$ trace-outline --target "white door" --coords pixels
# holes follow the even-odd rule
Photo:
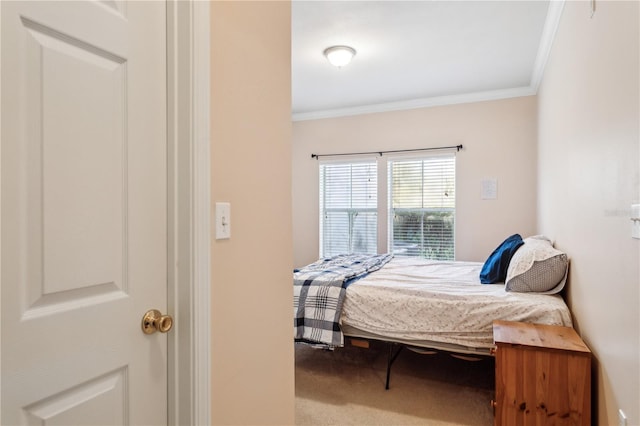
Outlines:
[[[166,91],[165,2],[82,1],[56,2],[9,1],[0,1],[1,25],[1,283],[1,424],[76,425],[150,425],[167,423],[167,334],[142,334],[141,317],[151,307],[166,313],[167,301]]]

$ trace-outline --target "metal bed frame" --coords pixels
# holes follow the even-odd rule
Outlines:
[[[384,343],[388,346],[387,355],[387,360],[385,390],[389,390],[390,382],[391,369],[394,363],[404,348],[425,349],[450,353],[485,357],[489,356],[493,356],[492,348],[477,348],[439,342],[418,340],[415,341],[391,338],[364,331],[347,325],[343,325],[343,334],[346,339],[351,339],[352,345],[359,347],[369,347],[364,345],[356,344],[353,342],[364,341],[368,342],[372,340]]]

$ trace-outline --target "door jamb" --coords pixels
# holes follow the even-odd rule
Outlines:
[[[201,1],[167,0],[167,42],[168,168],[169,184],[168,205],[169,241],[168,264],[168,296],[169,310],[176,318],[175,333],[169,333],[168,378],[168,424],[210,425],[210,264],[210,146],[209,113],[210,91],[209,40],[210,34],[209,3]]]

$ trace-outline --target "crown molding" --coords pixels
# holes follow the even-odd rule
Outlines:
[[[560,21],[566,0],[551,0],[549,6],[547,16],[542,32],[541,39],[532,74],[530,86],[537,92],[543,78],[545,69]]]
[[[514,88],[454,95],[423,98],[401,101],[331,109],[296,113],[292,113],[292,122],[350,116],[386,112],[468,103],[488,101],[536,95],[544,75],[544,71],[548,60],[564,7],[565,0],[551,0],[549,6],[539,45],[529,86]]]
[[[300,121],[331,118],[367,114],[424,108],[430,107],[497,100],[502,99],[535,95],[536,91],[529,86],[516,88],[463,94],[424,98],[402,101],[333,109],[292,114],[292,121]]]

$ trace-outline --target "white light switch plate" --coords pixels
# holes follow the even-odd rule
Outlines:
[[[215,207],[216,220],[215,221],[216,235],[216,239],[230,239],[230,229],[231,225],[230,216],[230,203],[226,202],[216,202]]]

